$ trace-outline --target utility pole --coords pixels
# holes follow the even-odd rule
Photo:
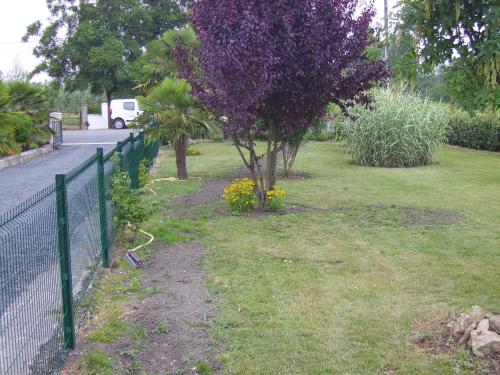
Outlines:
[[[384,41],[384,61],[388,61],[389,54],[388,47],[389,32],[388,27],[389,29],[388,14],[388,0],[384,0],[384,30],[385,34]]]

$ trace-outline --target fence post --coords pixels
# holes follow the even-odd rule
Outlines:
[[[103,267],[109,268],[109,242],[107,226],[107,216],[106,197],[105,186],[104,163],[104,155],[103,148],[97,148],[98,162],[98,192],[100,220],[101,247]]]
[[[138,171],[139,161],[137,157],[136,152],[134,145],[134,133],[131,132],[129,135],[130,149],[130,157],[129,161],[131,161],[129,164],[129,176],[131,180],[132,186],[132,188],[137,189],[139,186],[138,175]]]
[[[123,148],[123,144],[120,140],[118,143],[117,141],[116,151],[118,154],[118,163],[121,170],[122,172],[124,168],[123,164],[123,152],[122,154]]]
[[[74,349],[75,345],[75,332],[73,310],[72,281],[70,248],[68,215],[67,198],[67,190],[66,175],[62,174],[56,174],[56,199],[57,215],[58,237],[58,244],[60,267],[62,290],[62,303],[65,347],[68,349]]]

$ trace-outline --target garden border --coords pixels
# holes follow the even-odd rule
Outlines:
[[[52,144],[49,144],[36,149],[23,152],[20,154],[7,157],[0,159],[0,170],[13,166],[18,165],[23,163],[37,158],[47,154],[53,151],[54,149]]]

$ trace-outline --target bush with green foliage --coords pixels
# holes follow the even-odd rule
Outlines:
[[[494,151],[500,151],[500,114],[497,112],[489,111],[472,115],[464,111],[454,109],[449,112],[447,118],[447,139],[449,144],[461,146],[476,149]]]
[[[46,100],[46,93],[44,89],[32,84],[25,82],[13,81],[5,84],[0,80],[0,156],[15,154],[29,149],[31,143],[43,144],[48,142],[50,131],[48,128],[47,115],[44,107]]]
[[[422,99],[414,94],[408,94],[390,90],[375,90],[373,94],[374,100],[370,108],[358,107],[353,110],[358,117],[356,121],[347,123],[344,130],[351,153],[355,162],[362,165],[381,167],[412,167],[433,164],[437,147],[445,140],[445,115],[443,106],[428,100]]]
[[[149,219],[156,209],[156,206],[146,201],[140,190],[131,188],[131,180],[128,174],[116,166],[116,170],[111,181],[112,200],[114,207],[114,224],[120,229],[128,225],[136,237],[140,227],[145,221]]]
[[[13,119],[12,125],[14,128],[15,138],[16,142],[23,145],[27,144],[31,141],[33,136],[37,131],[32,119],[28,114],[20,112],[21,113],[15,113],[15,117]]]
[[[139,181],[139,188],[143,189],[152,179],[151,175],[149,172],[149,166],[152,164],[145,159],[140,162],[139,167],[138,179]]]
[[[197,156],[201,155],[201,153],[199,149],[192,146],[190,146],[187,150],[187,156]]]

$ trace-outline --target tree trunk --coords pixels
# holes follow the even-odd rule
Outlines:
[[[106,92],[107,104],[108,111],[107,115],[108,121],[108,128],[111,129],[113,128],[112,124],[111,111],[110,112],[112,97],[112,91],[107,90]]]
[[[268,136],[267,148],[265,156],[258,156],[255,147],[256,145],[249,130],[241,137],[234,133],[232,134],[233,141],[245,165],[250,172],[255,186],[254,190],[258,201],[261,208],[265,207],[267,197],[266,193],[275,189],[276,183],[276,173],[278,156],[284,145],[283,140],[276,139],[275,130],[270,122],[267,129],[269,129]],[[245,148],[248,152],[248,158],[244,152]]]
[[[301,144],[301,143],[296,144],[298,145],[292,145],[289,143],[284,146],[282,151],[283,159],[283,175],[285,178],[289,178],[292,169]]]
[[[186,157],[189,140],[188,136],[184,135],[179,138],[175,144],[176,161],[177,171],[177,177],[181,180],[186,180],[188,177]]]
[[[273,142],[273,144],[272,148],[267,154],[268,161],[267,164],[267,169],[266,171],[268,184],[267,185],[267,191],[269,191],[274,190],[276,183],[276,173],[277,165],[278,147],[276,143],[277,142]]]

